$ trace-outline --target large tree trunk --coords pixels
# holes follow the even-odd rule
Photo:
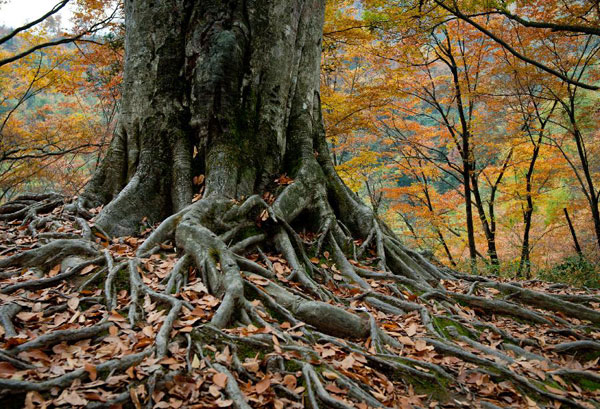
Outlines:
[[[142,220],[158,222],[175,213],[145,245],[158,244],[174,232],[179,247],[192,257],[198,267],[211,271],[210,262],[223,267],[223,274],[207,274],[212,292],[226,299],[219,324],[225,326],[236,306],[243,302],[242,285],[234,255],[221,237],[240,241],[249,234],[240,227],[256,216],[256,207],[267,207],[275,226],[267,227],[254,239],[268,242],[288,257],[296,272],[295,278],[322,299],[328,298],[310,277],[306,255],[295,255],[298,244],[291,225],[300,223],[322,236],[319,245],[326,244],[333,251],[336,262],[351,280],[366,288],[366,282],[357,275],[344,255],[354,239],[372,239],[376,244],[379,269],[393,271],[419,281],[434,283],[446,276],[415,253],[403,248],[390,231],[344,184],[335,172],[326,141],[319,97],[321,45],[325,3],[321,0],[195,2],[179,0],[143,1],[126,1],[126,54],[121,125],[101,168],[82,197],[96,204],[107,204],[95,221],[103,231],[115,236],[134,234]],[[202,199],[191,205],[194,189],[192,179],[205,174]]]
[[[324,5],[322,1],[245,2],[241,1],[208,2],[172,1],[126,1],[127,36],[121,124],[102,167],[90,184],[85,196],[97,204],[108,204],[96,222],[113,235],[131,234],[144,216],[154,223],[192,203],[192,176],[206,174],[204,197],[237,199],[264,192],[278,175],[285,173],[295,178],[303,173],[314,180],[325,181],[325,173],[330,181],[330,191],[341,206],[347,206],[351,196],[333,173],[324,137],[319,96],[319,66]],[[308,200],[312,194],[301,195],[298,188],[294,200]],[[369,221],[363,225],[351,223],[368,234]],[[369,213],[355,202],[350,210]],[[310,191],[315,194],[326,194],[318,188]]]

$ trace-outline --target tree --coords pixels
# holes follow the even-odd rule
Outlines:
[[[39,238],[59,240],[1,259],[2,278],[19,280],[0,289],[6,297],[18,291],[42,290],[96,271],[78,286],[79,291],[92,291],[93,299],[69,298],[68,311],[87,311],[87,303],[100,300],[90,315],[77,315],[70,324],[93,321],[94,326],[64,329],[30,341],[11,340],[12,347],[0,357],[11,365],[2,367],[13,376],[15,366],[29,370],[23,380],[0,377],[0,391],[27,391],[27,403],[45,403],[43,393],[107,375],[118,393],[98,395],[65,390],[53,403],[83,406],[93,399],[110,406],[131,400],[135,407],[162,403],[163,389],[189,400],[211,399],[209,406],[249,408],[248,395],[258,405],[272,403],[273,407],[329,406],[339,408],[420,405],[424,404],[414,388],[444,399],[464,396],[468,384],[495,383],[478,397],[502,392],[524,404],[526,400],[510,382],[534,397],[584,408],[578,397],[542,386],[511,366],[515,359],[482,343],[499,340],[521,342],[492,324],[483,338],[474,310],[519,317],[553,329],[557,320],[528,306],[562,312],[565,330],[584,332],[566,319],[587,320],[599,325],[600,312],[545,293],[479,277],[466,276],[437,266],[404,245],[336,175],[325,138],[319,90],[319,70],[325,1],[315,0],[196,2],[180,0],[129,0],[125,5],[127,32],[120,125],[101,167],[79,202],[67,204],[57,216],[70,223],[69,233],[51,232]],[[137,341],[121,356],[41,380],[29,376],[37,370],[22,359],[46,354],[26,354],[33,348],[47,349],[64,340],[75,341],[105,335],[110,344],[122,344],[121,334]],[[53,211],[57,198],[24,196],[0,208],[2,220],[23,220],[33,232],[47,222],[37,214]],[[12,319],[38,317],[20,314],[17,300],[11,298],[0,312],[5,333],[15,335]],[[415,353],[446,356],[449,360],[422,361],[413,357],[399,358],[411,342]],[[154,281],[150,265],[170,260],[164,284]],[[597,378],[594,373],[564,369],[554,374],[589,381]],[[106,203],[91,227],[83,217],[91,216],[83,205]],[[47,277],[33,280],[25,266],[54,272]],[[402,329],[393,321],[409,315],[420,323]],[[141,245],[136,237],[112,238],[137,232],[140,227],[148,234]],[[486,369],[472,383],[469,363]],[[131,375],[125,384],[109,376],[122,370]],[[510,293],[511,302],[492,298],[493,291]],[[465,316],[457,315],[460,302],[470,307]],[[103,289],[91,290],[98,277],[104,278]],[[269,403],[258,399],[273,385]],[[518,347],[517,353],[529,360],[533,354]],[[301,370],[303,385],[297,388],[297,371]],[[224,331],[226,326],[236,326],[240,331]],[[531,336],[522,343],[538,345]],[[556,347],[572,350],[571,342]],[[337,393],[354,402],[333,398]],[[156,303],[166,304],[167,309],[157,310]],[[242,257],[252,250],[254,258]]]
[[[548,175],[549,169],[542,173],[535,168],[542,154],[542,148],[546,139],[546,129],[557,105],[557,101],[547,104],[542,95],[543,87],[538,76],[533,73],[520,70],[519,63],[515,61],[508,65],[512,70],[514,81],[510,84],[515,94],[510,96],[507,105],[511,106],[513,111],[519,115],[517,122],[522,130],[522,137],[527,143],[514,143],[517,147],[517,156],[524,155],[523,159],[519,158],[517,162],[523,164],[524,170],[515,165],[514,173],[519,173],[519,179],[524,179],[525,188],[524,192],[520,187],[516,189],[516,195],[520,203],[523,220],[523,232],[520,258],[517,271],[517,275],[524,273],[525,277],[529,278],[531,274],[531,253],[532,247],[530,238],[534,211],[534,203],[539,196],[541,191],[551,178]],[[525,145],[525,152],[518,153],[523,150]]]
[[[599,16],[596,2],[590,1],[575,2],[572,6],[566,2],[549,2],[545,0],[537,0],[520,4],[514,1],[469,2],[464,3],[457,1],[434,0],[430,2],[459,19],[465,21],[500,45],[511,54],[521,60],[545,72],[558,78],[567,84],[591,90],[598,90],[600,87],[582,81],[553,68],[548,64],[542,63],[537,59],[519,51],[517,46],[513,46],[500,35],[493,32],[485,23],[478,21],[477,17],[486,16],[497,14],[504,16],[509,20],[527,28],[542,29],[563,34],[564,32],[577,34],[598,35],[600,31],[593,24],[598,21]],[[548,15],[553,16],[559,21],[535,21],[536,15]],[[533,19],[528,15],[521,17],[518,12],[511,12],[509,5],[515,6],[529,14],[533,14]],[[420,1],[419,7],[422,8],[424,2]]]
[[[424,50],[421,55],[414,51],[391,50],[390,83],[399,100],[385,127],[403,136],[402,143],[413,144],[418,154],[439,168],[460,185],[464,201],[468,248],[473,269],[478,251],[475,242],[476,235],[473,214],[476,209],[486,240],[491,264],[497,268],[499,264],[498,253],[496,246],[496,227],[495,208],[498,188],[511,158],[510,148],[505,150],[498,141],[497,120],[493,119],[491,104],[484,99],[489,90],[494,57],[487,38],[460,22],[453,22],[443,25],[436,25],[434,29],[425,29],[423,42],[419,46]],[[397,47],[412,50],[416,47],[413,42],[407,41]],[[399,25],[396,30],[407,37],[404,26]],[[486,181],[489,186],[489,196],[485,197],[484,185]],[[403,121],[394,119],[399,113],[407,118]],[[494,162],[501,163],[497,170],[492,171]],[[404,53],[408,56],[404,61],[400,56]],[[408,125],[409,129],[398,129]]]
[[[45,48],[84,41],[86,36],[107,28],[115,18],[120,7],[113,7],[113,11],[107,16],[103,16],[100,20],[94,21],[87,20],[88,24],[83,27],[78,27],[77,32],[69,36],[61,36],[62,38],[41,41],[12,55],[4,56],[0,59],[0,67],[10,64]],[[42,23],[47,23],[51,18],[68,4],[72,0],[60,0],[52,9],[40,17],[28,23],[14,29],[0,38],[0,46],[14,39],[21,33],[26,32]],[[110,0],[104,1],[95,1],[84,0],[80,1],[84,8],[97,9],[102,9],[107,6],[113,5],[114,1]],[[78,15],[82,16],[81,11]]]
[[[489,260],[499,268],[499,251],[506,267],[519,257],[515,249],[524,257],[522,243],[509,244],[527,238],[514,236],[514,213],[522,220],[524,229],[530,224],[511,198],[529,196],[506,179],[508,174],[527,179],[527,172],[516,175],[523,167],[523,139],[519,139],[528,126],[525,116],[515,120],[515,112],[506,110],[506,103],[513,105],[510,98],[524,97],[522,89],[514,89],[512,82],[513,74],[533,78],[541,110],[547,110],[558,97],[568,100],[567,89],[574,90],[578,101],[579,122],[589,129],[569,139],[564,136],[575,134],[566,114],[559,120],[563,105],[558,103],[547,133],[555,137],[542,138],[544,146],[553,139],[568,157],[559,160],[552,148],[535,160],[529,177],[559,190],[568,189],[577,201],[594,197],[586,194],[590,185],[585,176],[585,167],[592,169],[589,180],[594,187],[593,165],[585,165],[595,155],[589,154],[580,160],[575,141],[582,140],[582,153],[593,150],[591,144],[595,121],[583,117],[593,111],[594,92],[579,87],[578,82],[593,84],[596,79],[597,41],[592,24],[596,17],[594,2],[551,2],[539,0],[530,2],[418,1],[411,2],[365,1],[366,14],[352,23],[339,24],[338,34],[367,27],[372,39],[362,40],[362,46],[355,46],[350,56],[360,55],[362,60],[369,60],[373,78],[364,87],[381,82],[382,75],[390,77],[385,87],[379,87],[378,92],[387,98],[387,105],[374,113],[378,123],[385,122],[381,130],[371,131],[383,141],[393,133],[400,135],[404,144],[413,142],[418,145],[416,153],[433,161],[454,181],[465,187],[463,158],[453,154],[465,139],[469,142],[469,186],[471,206],[465,201],[466,237],[472,243],[479,242],[481,236],[487,241]],[[544,219],[542,215],[553,213],[553,203],[542,201],[538,220],[530,246],[553,248],[553,231],[566,230],[563,222],[558,223],[554,216]],[[449,117],[458,144],[449,145],[436,125],[444,126],[443,115]],[[448,91],[454,90],[452,70],[457,72],[463,110],[458,104],[459,99]],[[579,176],[583,183],[582,196],[567,186]],[[380,155],[382,167],[395,167],[390,151],[388,156]],[[570,160],[575,167],[573,176],[558,172]],[[468,222],[468,207],[475,207],[471,212],[479,216],[481,224]],[[466,119],[468,133],[463,132],[459,115],[461,111]],[[594,203],[588,203],[589,223],[594,219]],[[487,33],[500,39],[520,56],[515,55]],[[536,251],[534,263],[539,269],[541,251]],[[440,212],[454,211],[455,207],[444,209],[444,204],[439,204]],[[471,119],[469,107],[474,101],[475,117]],[[425,91],[436,86],[434,98]],[[434,82],[419,72],[428,70]],[[567,131],[562,135],[556,135],[557,126]],[[479,253],[475,246],[470,246],[470,255]],[[345,173],[351,174],[354,164],[350,163]],[[437,56],[440,52],[451,67]],[[410,101],[419,97],[423,105]],[[438,114],[434,99],[443,111]],[[521,201],[523,211],[530,208]],[[526,60],[535,60],[539,65],[531,64]],[[540,175],[533,175],[537,165]],[[455,63],[446,55],[452,53]],[[397,200],[397,194],[387,202]],[[523,190],[528,183],[523,179]],[[540,64],[552,70],[541,69]]]
[[[324,3],[315,0],[300,7],[300,2],[291,0],[278,6],[265,2],[250,7],[236,1],[229,6],[161,1],[150,7],[146,2],[133,1],[126,4],[125,10],[128,26],[120,126],[100,169],[82,196],[82,203],[97,205],[107,204],[96,219],[96,225],[109,234],[120,236],[135,233],[144,218],[153,223],[170,216],[143,245],[144,251],[163,241],[174,231],[177,243],[194,261],[198,267],[207,266],[210,287],[225,300],[212,322],[221,327],[229,323],[239,307],[244,305],[243,285],[234,253],[218,235],[239,237],[239,224],[257,208],[265,208],[276,226],[270,234],[260,233],[242,241],[245,246],[271,239],[293,267],[295,278],[313,292],[326,300],[326,293],[315,284],[294,244],[298,240],[292,226],[300,219],[312,226],[321,226],[322,239],[331,245],[338,267],[361,286],[369,286],[354,270],[342,252],[351,239],[374,237],[380,269],[399,268],[407,277],[422,282],[441,279],[445,275],[416,254],[411,255],[394,241],[393,234],[343,183],[335,172],[325,139],[319,90],[319,71]],[[200,193],[193,184],[194,177],[203,181]],[[296,27],[287,35],[279,37],[287,28]],[[269,204],[269,193],[276,193],[276,199]],[[202,198],[190,206],[195,195]],[[269,21],[278,23],[265,26],[267,16]],[[274,186],[274,180],[285,187]]]
[[[17,29],[4,29],[0,43],[0,59],[8,62],[0,66],[0,201],[5,201],[20,190],[38,191],[50,187],[70,195],[80,191],[94,169],[94,165],[111,136],[118,101],[120,70],[118,40],[121,26],[112,19],[119,10],[114,1],[98,2],[79,1],[74,20],[76,34],[72,35],[62,32],[53,16],[69,2],[62,1],[43,16]],[[105,29],[101,37],[92,27]],[[67,42],[54,41],[58,39],[71,39]]]

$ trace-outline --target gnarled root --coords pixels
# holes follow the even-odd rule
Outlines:
[[[347,202],[333,208],[324,189],[307,189],[310,183],[298,179],[284,189],[272,204],[255,195],[240,203],[215,197],[204,198],[165,220],[139,247],[135,239],[107,242],[101,253],[87,222],[77,216],[63,219],[83,238],[62,239],[0,259],[3,300],[0,310],[4,351],[0,351],[0,362],[13,373],[9,376],[0,375],[0,401],[20,392],[28,392],[27,399],[61,400],[48,392],[55,387],[69,389],[69,399],[92,397],[81,390],[89,379],[99,379],[102,401],[88,402],[90,407],[103,407],[133,401],[135,406],[174,405],[183,400],[188,405],[248,407],[260,406],[287,407],[356,407],[360,402],[373,407],[433,406],[433,401],[461,402],[483,407],[525,406],[531,403],[581,408],[600,403],[592,385],[600,387],[595,359],[599,354],[597,294],[556,294],[553,288],[533,288],[471,276],[449,275],[400,243],[383,223],[338,192]],[[21,275],[23,267],[47,271],[62,263],[64,269],[44,277]],[[314,232],[299,232],[296,218],[313,218]],[[48,375],[48,358],[57,360],[56,367],[72,365],[65,373]],[[339,210],[372,218],[353,225]],[[75,361],[60,360],[64,350],[79,351]],[[356,249],[354,239],[365,241]],[[50,240],[43,232],[35,237]]]

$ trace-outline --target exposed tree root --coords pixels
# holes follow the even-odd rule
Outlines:
[[[12,321],[15,317],[22,309],[20,305],[15,303],[9,303],[3,304],[0,308],[0,324],[3,326],[5,335],[7,337],[13,337],[17,335],[15,328]]]
[[[319,195],[311,202],[298,200],[300,208],[292,207],[286,195],[303,191],[296,183],[286,187],[271,205],[255,195],[240,203],[208,197],[197,202],[164,221],[143,241],[132,238],[109,241],[84,219],[65,211],[59,216],[43,214],[43,208],[25,199],[0,207],[0,215],[20,214],[14,220],[51,220],[35,227],[38,245],[0,259],[1,324],[4,349],[0,353],[0,397],[5,401],[25,392],[28,402],[51,402],[98,408],[132,402],[135,407],[169,407],[184,404],[199,407],[330,407],[334,408],[371,407],[532,407],[599,407],[600,306],[597,293],[558,294],[565,288],[546,288],[526,283],[511,283],[445,272],[404,246],[375,218],[359,228],[344,223]],[[304,211],[317,216],[315,235],[299,234],[294,227],[294,219]],[[61,374],[48,369],[68,366]],[[50,392],[58,388],[66,390],[60,395]],[[365,242],[354,247],[354,238]]]

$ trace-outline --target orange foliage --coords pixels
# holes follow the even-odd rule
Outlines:
[[[481,259],[489,259],[490,240],[495,241],[499,258],[511,271],[526,271],[530,262],[534,269],[546,268],[575,252],[562,208],[574,215],[576,229],[586,246],[588,257],[597,254],[598,240],[594,235],[593,211],[597,208],[599,160],[597,91],[589,91],[598,80],[599,38],[586,32],[574,35],[573,30],[593,30],[600,17],[599,11],[584,2],[575,4],[545,0],[497,2],[432,0],[397,3],[385,0],[337,1],[328,2],[323,61],[322,92],[326,122],[340,173],[353,189],[366,197],[374,194],[365,184],[378,180],[383,198],[379,212],[395,229],[404,230],[407,243],[431,250],[441,259],[458,263],[468,257],[465,217],[465,169],[469,169],[468,183],[471,190],[476,244]],[[547,28],[528,27],[528,22],[547,23]]]
[[[16,61],[0,67],[0,135],[0,200],[6,200],[19,191],[27,190],[31,191],[52,189],[69,194],[77,193],[93,171],[104,147],[110,140],[118,106],[121,64],[120,26],[114,24],[101,33],[88,37],[82,42],[43,48]],[[27,31],[22,32],[0,47],[0,59],[17,54],[38,44],[69,36],[47,21]],[[75,32],[82,31],[99,20],[105,18],[115,5],[113,1],[79,1],[75,21]]]

